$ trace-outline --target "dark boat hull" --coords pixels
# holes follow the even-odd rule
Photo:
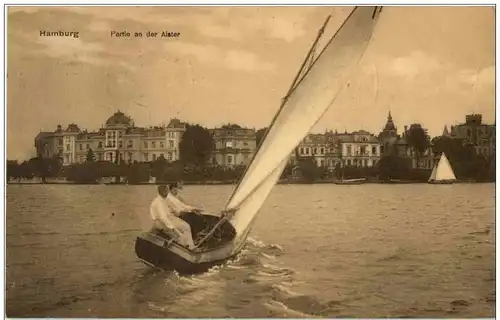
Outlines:
[[[138,258],[143,262],[151,267],[157,268],[163,270],[174,270],[181,274],[194,274],[207,272],[211,268],[218,265],[222,265],[236,256],[229,256],[225,258],[216,260],[196,263],[197,262],[192,262],[173,252],[166,247],[161,247],[150,242],[140,237],[137,237],[135,245],[135,251]]]
[[[439,181],[433,180],[428,182],[430,184],[452,184],[456,181],[450,180],[441,180]]]
[[[335,184],[338,185],[358,185],[366,183],[366,179],[350,179],[346,180],[341,180],[335,181]]]
[[[227,221],[218,228],[213,237],[208,240],[196,251],[192,251],[175,242],[171,236],[165,233],[152,231],[144,233],[137,237],[135,244],[135,251],[138,258],[143,262],[150,266],[164,270],[174,270],[181,274],[191,274],[202,273],[217,265],[221,265],[237,256],[243,246],[246,236],[235,239],[235,231]],[[221,219],[215,216],[190,214],[188,213],[181,216],[181,218],[190,224],[194,239],[200,238],[200,232],[209,229]]]
[[[365,181],[356,181],[352,182],[335,182],[336,185],[358,185],[365,184]]]

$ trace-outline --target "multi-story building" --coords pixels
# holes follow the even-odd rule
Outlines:
[[[496,136],[496,128],[495,124],[484,124],[482,121],[482,114],[470,114],[465,116],[465,123],[453,126],[450,127],[449,137],[461,139],[466,143],[474,146],[476,153],[488,157],[493,157],[496,153],[496,149],[495,145],[496,141],[495,134]]]
[[[41,143],[50,147],[50,151],[45,152],[51,156],[58,155],[62,157],[64,165],[85,162],[91,149],[95,160],[100,161],[123,162],[127,163],[136,162],[150,162],[162,157],[169,161],[180,160],[179,143],[186,128],[186,124],[177,119],[172,119],[167,126],[157,126],[144,128],[135,126],[131,118],[119,111],[110,117],[98,131],[90,132],[81,129],[75,124],[70,124],[65,131],[59,126],[53,133],[40,133],[34,140],[38,150]]]
[[[330,131],[323,134],[310,134],[303,139],[296,149],[290,156],[289,162],[296,165],[297,161],[297,156],[302,159],[307,158],[312,158],[318,167],[324,167],[329,171],[333,171],[340,160],[340,141],[335,137],[336,133]]]
[[[392,117],[390,110],[387,119],[387,121],[383,129],[379,134],[378,138],[381,144],[381,155],[389,155],[395,151],[394,147],[397,143],[400,138],[397,133],[397,128],[394,123]]]
[[[350,133],[338,134],[337,137],[340,141],[341,145],[341,160],[343,166],[348,166],[371,167],[375,165],[380,160],[381,156],[380,142],[376,136],[364,130],[360,130]]]
[[[366,131],[362,130],[350,133],[341,133],[329,131],[323,134],[310,134],[300,143],[297,149],[298,157],[303,158],[313,157],[318,167],[325,166],[327,170],[332,171],[338,166],[351,166],[370,167],[375,165],[380,159],[380,144],[377,138],[372,134]],[[290,157],[291,163],[296,163],[296,152],[293,152]]]
[[[214,148],[211,161],[212,164],[227,167],[232,167],[240,165],[248,165],[250,162],[256,150],[256,133],[255,129],[243,128],[237,125],[226,125],[219,128],[212,129],[210,130],[214,141]]]

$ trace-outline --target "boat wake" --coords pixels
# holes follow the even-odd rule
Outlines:
[[[301,293],[294,287],[300,283],[296,271],[284,265],[280,261],[279,257],[286,252],[280,245],[266,244],[258,240],[250,238],[245,247],[236,259],[220,266],[213,267],[207,272],[202,274],[189,276],[181,276],[175,272],[163,272],[150,276],[154,277],[163,276],[163,283],[160,290],[156,290],[154,295],[148,294],[149,297],[157,296],[157,298],[138,301],[146,306],[149,312],[143,316],[152,317],[242,317],[280,317],[309,318],[317,316],[317,311],[326,309],[315,298]],[[152,281],[159,283],[158,279]]]

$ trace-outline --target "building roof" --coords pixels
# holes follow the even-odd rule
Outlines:
[[[111,118],[110,116],[106,122],[106,125],[131,125],[131,121],[132,122],[130,117],[125,115],[123,112],[119,111],[118,111],[111,116]]]
[[[49,137],[53,135],[53,133],[51,132],[40,132],[35,138],[35,140],[43,139]]]
[[[80,129],[77,124],[72,123],[70,124],[69,124],[66,130],[66,132],[80,132]]]
[[[387,121],[383,130],[386,131],[396,131],[396,128],[392,118],[392,117],[390,110],[387,119]]]
[[[172,118],[167,126],[167,128],[173,129],[171,128],[185,129],[186,127],[186,123],[182,122],[178,119],[176,118]]]

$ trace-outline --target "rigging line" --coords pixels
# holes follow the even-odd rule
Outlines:
[[[244,178],[265,140],[269,132],[282,110],[287,101],[289,96],[293,91],[296,87],[296,85],[299,81],[298,80],[302,71],[303,71],[306,64],[314,48],[317,44],[320,38],[323,34],[325,28],[331,17],[330,14],[325,21],[321,29],[319,30],[318,35],[302,64],[286,95],[282,100],[281,104],[277,112],[273,118],[270,125],[267,128],[257,148],[251,161],[240,178],[238,183],[231,196],[227,202],[225,207],[229,204]]]
[[[289,97],[305,78],[313,67],[324,53],[329,45],[331,44],[338,34],[344,27],[347,22],[352,16],[359,6],[355,6],[354,8],[340,26],[324,47],[316,58],[310,65],[310,66],[305,72],[303,76],[299,79],[300,73],[304,68],[304,67],[307,62],[307,56],[304,61],[298,73],[293,82],[293,87],[291,87],[287,94],[283,99],[282,103],[278,112],[273,119],[270,126],[267,128],[266,132],[249,165],[246,169],[244,174],[241,178],[237,186],[234,190],[226,205],[231,201],[245,175],[256,156],[270,129],[274,123],[281,112],[283,108]],[[331,14],[325,22],[325,26],[331,17]],[[319,40],[318,36],[314,44],[316,44]],[[322,35],[322,28],[319,36]],[[309,50],[312,51],[312,48]]]
[[[267,136],[269,132],[282,110],[288,99],[290,95],[308,72],[310,70],[306,70],[306,71],[301,79],[300,76],[312,54],[320,38],[323,34],[327,24],[331,18],[330,14],[325,21],[308,53],[302,64],[287,93],[282,100],[280,107],[278,111],[273,118],[270,125],[267,127],[266,131],[259,144],[250,163],[246,168],[231,196],[226,204],[226,209],[239,187],[248,170],[252,164],[261,147]],[[228,219],[225,215],[214,226],[194,247],[197,248],[210,237],[211,237],[218,227]],[[308,68],[312,67],[315,61],[311,61]],[[256,188],[250,193],[253,194]]]
[[[291,86],[282,100],[286,102],[286,101],[291,94],[296,88],[297,86],[302,80],[308,72],[312,66],[315,60],[314,57],[318,42],[323,34],[326,27],[331,18],[330,14],[326,19],[323,25],[318,32],[318,34],[309,51],[299,69],[299,70],[294,79]]]
[[[309,72],[314,65],[319,59],[326,49],[332,42],[339,32],[344,26],[349,19],[351,17],[358,7],[355,7],[341,25],[322,50],[315,60],[311,63],[310,67],[306,72],[303,77],[298,80],[300,73],[303,70],[304,66],[307,62],[307,56],[293,83],[296,85],[290,89],[288,93],[283,100],[279,110],[273,119],[270,126],[267,128],[266,132],[259,145],[250,164],[246,169],[244,174],[240,180],[238,187],[234,189],[233,193],[229,199],[228,204],[236,192],[243,178],[254,160],[256,155],[263,143],[270,129],[283,109],[284,106],[287,101],[289,96],[298,86],[303,80]],[[214,233],[217,227],[225,221],[228,217],[222,217],[216,225],[212,229],[209,233],[210,235]],[[195,246],[197,247],[203,243],[209,236],[208,234]],[[330,105],[335,101],[337,97],[336,97],[331,101]],[[254,188],[250,194],[254,193],[256,188]],[[328,21],[330,17],[326,19]],[[269,175],[273,173],[272,171]],[[317,123],[318,121],[314,122]],[[227,203],[226,206],[227,209]]]

